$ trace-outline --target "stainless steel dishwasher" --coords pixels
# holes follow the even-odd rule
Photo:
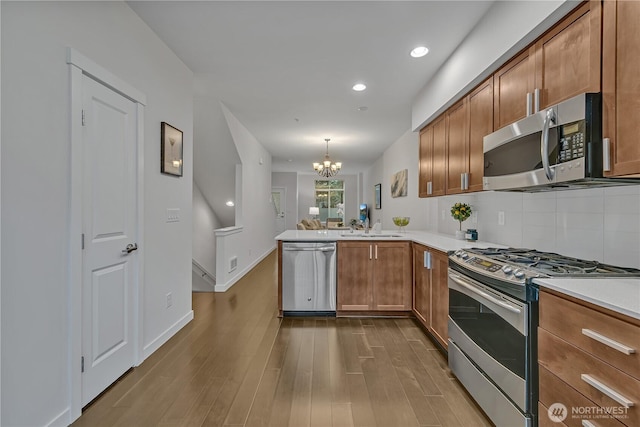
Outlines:
[[[335,314],[336,306],[336,242],[284,242],[282,258],[282,307],[284,315],[307,314],[321,314],[328,315]]]

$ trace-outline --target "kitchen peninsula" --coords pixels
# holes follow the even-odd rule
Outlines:
[[[424,327],[430,332],[443,348],[447,347],[447,327],[448,305],[447,272],[448,252],[471,247],[495,247],[499,245],[479,241],[471,242],[455,239],[449,235],[418,231],[399,232],[392,230],[383,230],[379,233],[343,230],[287,230],[276,237],[278,244],[278,299],[280,316],[292,314],[283,309],[283,277],[289,270],[283,267],[283,245],[292,243],[313,242],[335,243],[337,248],[337,264],[334,271],[338,281],[332,294],[335,299],[335,316],[357,315],[362,316],[415,316]],[[316,297],[318,291],[309,291],[311,295],[302,297],[303,302]]]

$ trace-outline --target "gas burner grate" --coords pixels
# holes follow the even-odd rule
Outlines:
[[[495,261],[499,261],[507,263],[549,276],[600,276],[604,277],[635,276],[640,276],[640,270],[632,268],[619,267],[592,261],[565,256],[555,253],[519,248],[473,248],[466,251],[468,252],[484,256]]]

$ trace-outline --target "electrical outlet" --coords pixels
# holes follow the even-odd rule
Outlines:
[[[444,220],[445,220],[446,212],[444,209],[442,210],[441,211],[441,219]]]
[[[501,226],[505,225],[505,212],[503,211],[499,211],[498,214],[498,225],[502,225]]]
[[[172,293],[170,292],[166,294],[166,308],[168,308],[172,306]]]
[[[179,222],[180,220],[180,210],[179,208],[175,208],[171,209],[167,208],[166,211],[166,222]]]

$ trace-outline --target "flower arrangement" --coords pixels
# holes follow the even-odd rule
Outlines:
[[[459,228],[461,231],[461,226],[463,221],[464,221],[470,217],[472,213],[472,208],[468,204],[462,203],[457,203],[452,206],[451,210],[451,214],[453,218],[459,221]]]

